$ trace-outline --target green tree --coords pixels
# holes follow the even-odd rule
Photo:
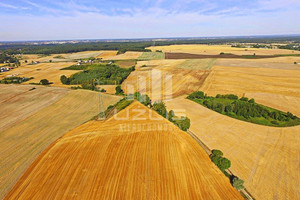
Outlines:
[[[119,85],[115,88],[116,92],[115,94],[118,95],[124,94],[124,91],[122,90],[120,85]]]
[[[213,149],[212,151],[212,155],[218,156],[222,157],[223,156],[223,152],[221,150]]]
[[[239,177],[233,176],[233,178],[231,178],[231,183],[235,189],[236,187],[237,190],[241,190],[245,188],[243,184],[244,184],[244,181],[243,180],[238,178]]]
[[[69,85],[70,83],[68,78],[64,75],[63,74],[60,78],[61,82],[64,84]]]
[[[246,97],[241,97],[240,100],[243,101],[247,101],[250,100]]]
[[[46,79],[42,79],[41,81],[40,79],[40,84],[43,85],[49,85],[51,83]]]
[[[152,108],[154,110],[159,114],[166,118],[167,112],[165,104],[162,102],[158,102],[154,103],[154,104]]]

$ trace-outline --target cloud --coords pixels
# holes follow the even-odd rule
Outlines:
[[[36,40],[59,39],[97,39],[106,38],[110,39],[121,38],[175,37],[223,36],[241,35],[278,34],[300,34],[300,28],[299,23],[295,19],[300,18],[300,14],[296,8],[300,4],[295,1],[272,0],[264,1],[260,0],[248,3],[249,4],[235,0],[231,0],[232,4],[223,4],[216,0],[207,1],[181,0],[177,0],[173,1],[163,0],[158,3],[149,0],[145,0],[140,4],[136,1],[132,0],[126,1],[120,0],[116,6],[116,2],[107,3],[101,0],[94,4],[89,3],[90,0],[83,2],[61,0],[60,2],[55,1],[46,3],[46,1],[37,3],[35,0],[23,0],[26,6],[30,6],[30,11],[20,11],[22,14],[13,14],[0,13],[0,19],[3,27],[9,27],[9,29],[0,32],[0,36],[1,40]]]
[[[9,4],[3,3],[0,2],[0,7],[8,8],[13,9],[18,9],[18,7],[14,6]]]

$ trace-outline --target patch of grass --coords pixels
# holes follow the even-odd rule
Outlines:
[[[189,59],[178,65],[177,68],[187,69],[198,70],[206,70],[211,69],[216,60],[217,59]]]
[[[154,60],[165,59],[165,54],[162,52],[143,52],[143,54],[137,58],[139,59],[137,60]]]

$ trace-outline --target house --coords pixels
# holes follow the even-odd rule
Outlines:
[[[82,63],[77,63],[78,66],[82,65],[80,64]]]

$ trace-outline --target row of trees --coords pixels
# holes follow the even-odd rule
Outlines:
[[[238,190],[240,190],[244,189],[244,182],[243,180],[238,178],[239,177],[232,175],[230,175],[225,171],[231,167],[231,161],[223,156],[223,152],[219,150],[214,149],[211,154],[210,157],[211,161],[228,177],[230,178],[230,181],[233,186],[234,187]]]
[[[148,47],[153,46],[153,41],[149,40],[148,41],[144,40],[144,41],[115,42],[97,41],[85,42],[81,42],[74,44],[70,43],[60,44],[39,44],[41,45],[10,43],[0,45],[0,51],[5,51],[10,54],[16,54],[20,53],[29,54],[50,54],[71,53],[83,51],[102,50],[116,50],[120,52],[118,53],[123,53],[127,51],[151,51],[145,48]],[[191,40],[189,39],[179,39],[160,41],[156,41],[155,44],[157,46],[172,45],[189,44],[216,44],[239,43],[279,43],[285,41],[292,41],[299,40],[299,36],[273,37],[268,37],[262,36],[260,37],[228,38],[196,39]]]
[[[300,119],[296,116],[289,112],[285,113],[275,109],[272,109],[262,105],[256,103],[254,99],[249,99],[246,97],[242,97],[239,99],[237,95],[231,94],[221,95],[219,94],[214,97],[209,96],[205,95],[202,91],[197,91],[188,96],[188,99],[193,100],[201,104],[210,109],[223,114],[233,117],[256,123],[270,123],[266,125],[272,125],[278,126],[280,122],[293,125],[292,124],[296,123],[296,124],[300,123]],[[261,118],[264,118],[267,122],[260,121]],[[255,121],[251,120],[255,118]]]

